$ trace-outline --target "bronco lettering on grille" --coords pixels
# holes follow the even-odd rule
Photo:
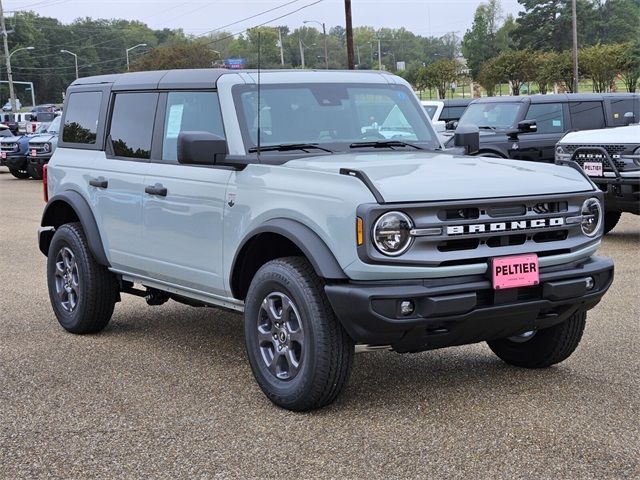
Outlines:
[[[492,232],[517,231],[548,227],[563,226],[565,222],[563,217],[527,220],[488,223],[446,226],[446,233],[449,235],[455,235],[479,233]]]

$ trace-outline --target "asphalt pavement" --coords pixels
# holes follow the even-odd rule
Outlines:
[[[484,344],[407,355],[379,352],[357,355],[349,384],[336,403],[320,411],[299,415],[275,407],[266,399],[253,379],[244,351],[241,316],[211,309],[197,309],[171,302],[159,307],[148,307],[143,299],[124,296],[106,330],[98,335],[73,336],[59,327],[50,307],[46,288],[45,259],[36,246],[36,233],[43,207],[41,182],[14,179],[4,168],[0,169],[0,267],[2,288],[0,296],[0,479],[35,478],[532,478],[566,479],[640,478],[640,217],[625,215],[617,228],[607,236],[599,254],[615,258],[616,280],[601,304],[589,313],[587,328],[579,348],[567,361],[550,369],[535,371],[512,368],[500,362]]]

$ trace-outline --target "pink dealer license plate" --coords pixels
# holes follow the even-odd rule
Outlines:
[[[539,282],[539,277],[538,258],[536,254],[528,254],[523,255],[493,258],[491,262],[493,288],[497,290],[511,288],[537,285]]]

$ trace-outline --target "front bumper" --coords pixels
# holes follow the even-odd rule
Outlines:
[[[590,179],[605,193],[604,202],[605,210],[627,212],[629,213],[640,214],[640,175],[637,177],[594,177]]]
[[[27,157],[27,161],[31,166],[36,168],[37,169],[42,170],[43,166],[48,163],[52,155],[48,154],[49,155],[34,156],[28,155]]]
[[[369,345],[388,345],[398,352],[418,351],[472,343],[511,336],[530,330],[547,328],[565,320],[578,309],[590,310],[598,303],[613,281],[614,266],[611,259],[595,256],[569,265],[541,268],[539,285],[498,291],[492,289],[490,279],[484,275],[455,278],[393,282],[355,282],[325,285],[325,291],[335,313],[348,333],[356,342]],[[401,316],[399,303],[404,300],[412,300],[416,311],[410,316]],[[592,289],[586,288],[590,277],[594,282]]]
[[[18,155],[13,154],[8,156],[5,158],[0,158],[0,166],[4,166],[13,169],[22,169],[26,168],[27,163],[27,159],[24,154]]]

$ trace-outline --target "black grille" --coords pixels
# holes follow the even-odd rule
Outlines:
[[[576,161],[582,168],[585,161],[601,161],[603,164],[603,169],[606,171],[612,171],[611,167],[600,150],[597,148],[591,150],[587,148],[592,147],[596,147],[603,148],[609,155],[612,159],[617,169],[622,171],[625,167],[625,162],[613,156],[619,156],[626,149],[625,145],[612,145],[569,145],[563,146],[566,152],[572,154],[579,148],[586,148],[580,151],[572,160]]]

